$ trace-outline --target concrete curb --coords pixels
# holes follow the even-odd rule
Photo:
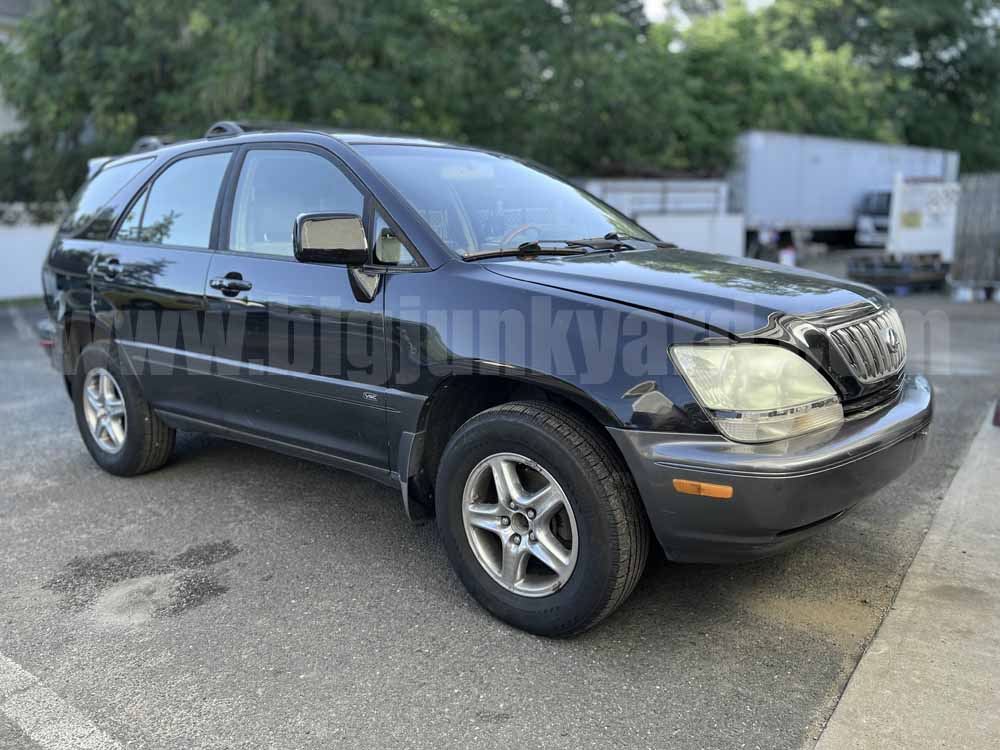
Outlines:
[[[992,425],[992,407],[945,497],[900,590],[893,607],[858,666],[816,746],[816,750],[858,749],[972,748],[1000,747],[1000,429]]]

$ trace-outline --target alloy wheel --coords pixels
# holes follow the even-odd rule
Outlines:
[[[575,516],[568,498],[560,485],[546,469],[527,457],[512,453],[496,453],[482,460],[470,473],[463,492],[462,513],[466,535],[476,559],[493,580],[509,591],[527,597],[547,596],[561,589],[571,577],[577,561],[579,538]]]
[[[106,452],[116,454],[124,447],[127,435],[127,417],[125,403],[120,386],[112,374],[104,368],[94,368],[88,372],[84,380],[83,397],[83,411],[90,432],[97,445]]]

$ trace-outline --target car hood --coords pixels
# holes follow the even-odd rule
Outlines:
[[[745,334],[767,328],[774,315],[808,315],[867,302],[881,307],[884,298],[875,289],[824,275],[766,262],[670,248],[569,256],[498,260],[484,264],[493,272],[511,278],[615,301],[681,318],[735,335]]]

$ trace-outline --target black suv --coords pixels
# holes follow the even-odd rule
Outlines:
[[[399,489],[411,518],[435,517],[450,560],[469,591],[490,613],[539,635],[570,635],[594,625],[627,599],[643,570],[652,533],[673,561],[745,560],[780,551],[823,526],[902,473],[919,455],[932,412],[932,390],[923,377],[905,372],[906,344],[900,320],[887,299],[871,288],[759,262],[688,252],[665,243],[597,199],[535,165],[502,154],[412,138],[296,130],[253,132],[234,123],[220,123],[203,138],[111,160],[79,191],[52,245],[43,273],[54,364],[64,373],[84,443],[99,466],[117,475],[138,475],[168,461],[177,429],[208,432],[354,471]]]

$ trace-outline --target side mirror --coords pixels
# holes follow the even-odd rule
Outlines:
[[[293,248],[296,259],[301,262],[331,263],[352,266],[364,265],[368,260],[368,244],[361,217],[350,214],[318,213],[309,213],[296,216],[293,232]]]

